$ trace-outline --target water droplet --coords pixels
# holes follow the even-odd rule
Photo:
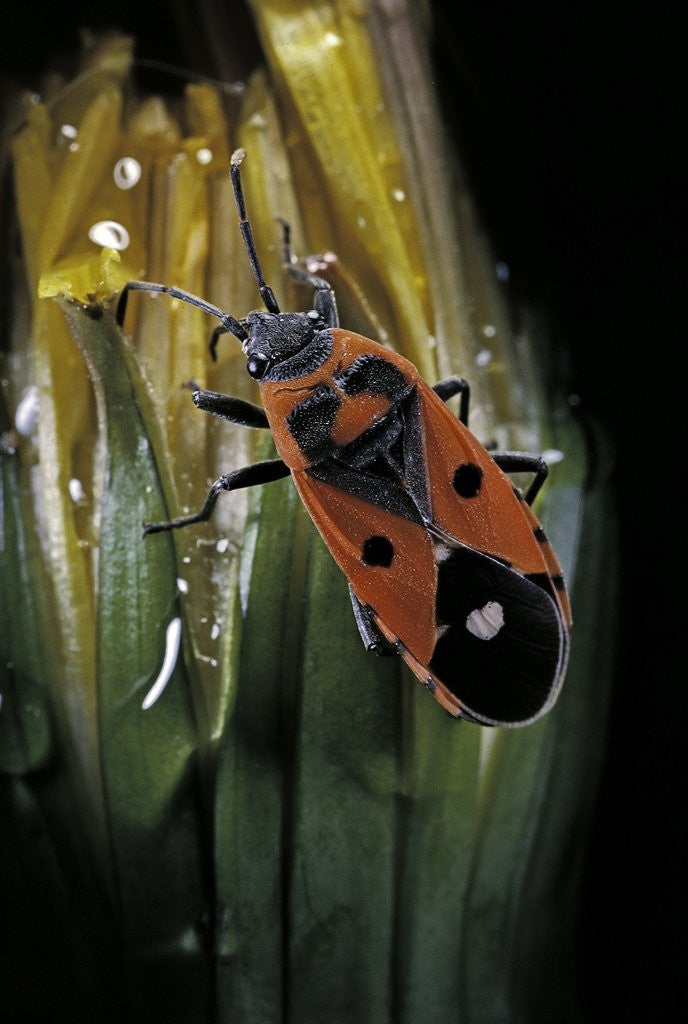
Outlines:
[[[392,190],[392,195],[395,200],[399,202],[404,201],[406,197],[404,191],[399,188]]]
[[[120,159],[116,162],[113,171],[113,177],[116,185],[121,189],[126,190],[131,188],[137,184],[141,177],[142,169],[139,161],[132,157],[128,156]]]
[[[493,353],[488,349],[482,349],[477,353],[475,361],[477,366],[482,367],[488,365],[491,361],[493,357]]]
[[[84,499],[85,495],[84,489],[81,481],[76,478],[69,479],[68,488],[71,499],[74,503],[78,503]]]
[[[211,150],[207,147],[203,147],[196,151],[196,159],[198,163],[202,165],[206,165],[210,163],[213,158],[213,154]]]
[[[213,640],[217,639],[220,634],[220,627],[218,623],[214,623],[211,629],[210,635]]]
[[[216,545],[216,549],[218,553],[224,553],[228,550],[229,542],[228,538],[221,538]]]
[[[63,124],[60,129],[62,136],[66,139],[74,140],[77,136],[78,132],[76,127],[70,124]]]
[[[177,586],[180,593],[184,594],[188,593],[189,588],[188,583],[185,579],[181,578],[177,578]]]
[[[341,46],[343,42],[342,38],[333,32],[329,31],[324,34],[324,41],[327,46],[332,47],[336,47]]]
[[[181,637],[181,619],[177,617],[170,622],[167,628],[165,651],[162,667],[155,681],[143,701],[142,709],[147,710],[156,702],[164,690],[173,672],[179,654]]]
[[[366,221],[364,217],[360,215],[357,219],[357,224],[359,228],[364,229],[365,229],[366,225]]]
[[[34,431],[37,424],[39,409],[39,394],[37,386],[31,386],[25,389],[16,410],[15,417],[15,427],[18,433],[23,436],[30,436]]]
[[[111,220],[104,220],[96,223],[91,227],[88,233],[88,237],[94,244],[111,248],[119,251],[123,251],[129,246],[130,240],[129,233],[122,225],[115,221]]]
[[[486,337],[491,338],[495,337],[497,331],[495,326],[491,324],[487,324],[481,328],[482,334]]]
[[[561,450],[555,449],[547,449],[542,452],[542,457],[548,465],[553,465],[564,460],[564,454]]]

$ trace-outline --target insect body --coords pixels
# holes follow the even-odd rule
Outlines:
[[[199,513],[144,528],[150,533],[208,520],[219,494],[290,475],[319,532],[347,578],[356,622],[366,648],[381,654],[399,654],[436,699],[453,716],[486,725],[524,725],[553,706],[565,672],[571,615],[558,562],[530,506],[548,471],[543,459],[524,453],[488,452],[467,429],[469,386],[457,376],[430,387],[408,360],[376,343],[339,326],[334,294],[328,282],[292,264],[285,224],[285,258],[289,275],[315,289],[314,309],[301,313],[283,313],[262,274],[245,211],[239,171],[244,151],[236,151],[231,170],[242,232],[266,312],[254,311],[240,321],[196,296],[162,285],[132,281],[122,295],[118,316],[123,319],[127,290],[162,291],[194,304],[221,319],[210,344],[213,355],[220,333],[231,332],[241,341],[250,375],[258,380],[263,408],[229,396],[198,389],[193,395],[197,407],[246,426],[271,428],[280,458],[245,467],[215,481]],[[532,471],[533,482],[524,496],[512,486],[506,472]],[[455,418],[444,402],[460,394],[460,415]]]

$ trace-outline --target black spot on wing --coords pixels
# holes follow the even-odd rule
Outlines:
[[[458,547],[440,564],[436,607],[438,623],[444,626],[428,668],[476,715],[497,723],[516,723],[530,720],[544,707],[558,682],[565,655],[566,635],[561,625],[557,605],[543,588],[489,557],[466,547]],[[477,636],[466,627],[467,617],[490,602],[497,602],[503,608],[504,624],[489,641]]]
[[[362,550],[362,559],[364,563],[369,566],[377,566],[388,568],[392,563],[394,556],[394,548],[392,543],[387,537],[380,535],[373,535],[365,540]]]
[[[459,496],[468,499],[476,497],[480,492],[482,486],[483,470],[477,465],[473,463],[463,463],[457,467],[453,477],[452,484],[454,489]]]

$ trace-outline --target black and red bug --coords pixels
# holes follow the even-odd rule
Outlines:
[[[258,381],[263,408],[240,399],[200,389],[192,394],[196,407],[244,426],[271,429],[280,458],[247,466],[217,479],[198,513],[145,527],[146,534],[183,527],[209,519],[220,493],[291,477],[319,532],[347,578],[356,623],[367,650],[400,655],[433,696],[453,716],[486,725],[526,725],[553,706],[564,676],[569,646],[570,606],[558,561],[531,506],[548,472],[543,458],[525,453],[486,450],[468,430],[469,385],[456,376],[429,387],[411,362],[380,344],[340,327],[332,285],[293,263],[285,224],[285,266],[290,277],[316,290],[312,310],[283,313],[264,277],[246,215],[240,175],[242,149],[233,154],[230,172],[245,246],[264,307],[239,320],[205,300],[175,287],[140,281],[129,282],[119,299],[118,320],[122,324],[129,291],[162,292],[190,303],[220,320],[211,340],[213,358],[219,335],[230,332],[242,343],[249,375]],[[525,494],[515,489],[506,473],[531,472],[534,479]],[[444,403],[455,395],[461,396],[458,419]]]

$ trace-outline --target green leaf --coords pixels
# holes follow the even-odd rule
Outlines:
[[[106,815],[116,907],[120,923],[124,968],[134,1016],[143,1018],[174,1013],[178,1019],[203,1021],[210,977],[202,946],[203,920],[210,907],[204,871],[207,838],[203,824],[196,732],[187,673],[179,656],[163,690],[151,706],[145,700],[161,670],[168,626],[179,614],[174,547],[169,534],[143,539],[141,521],[168,517],[148,427],[153,415],[146,417],[147,393],[132,357],[109,316],[94,321],[73,304],[64,307],[71,330],[84,355],[96,393],[101,431],[105,432],[106,467],[101,519],[97,596],[97,635],[98,715]]]
[[[48,693],[51,670],[51,637],[48,625],[48,611],[44,602],[44,583],[40,574],[40,561],[27,492],[28,488],[17,452],[0,451],[0,578],[3,582],[0,590],[0,770],[19,775],[34,771],[45,765],[55,751],[55,738]]]

